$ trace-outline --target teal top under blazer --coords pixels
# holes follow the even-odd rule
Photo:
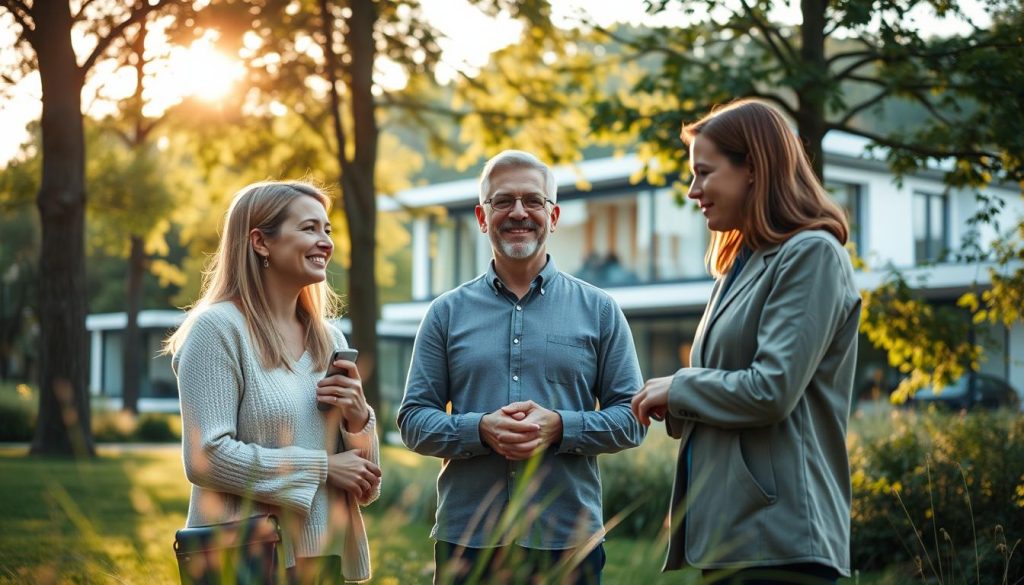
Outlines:
[[[691,366],[675,373],[669,391],[667,425],[670,436],[682,439],[670,512],[673,527],[665,567],[666,571],[688,565],[706,569],[816,562],[836,569],[843,575],[850,575],[849,550],[851,490],[846,438],[853,383],[861,300],[854,283],[850,256],[836,238],[824,231],[804,231],[775,247],[754,251],[723,297],[719,299],[723,279],[719,279],[697,330],[691,353]],[[690,441],[690,471],[686,474],[684,447]]]

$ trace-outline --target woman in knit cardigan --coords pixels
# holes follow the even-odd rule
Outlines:
[[[341,359],[334,363],[349,374],[324,377],[334,350],[348,347],[344,335],[327,321],[337,305],[337,298],[326,284],[326,268],[333,251],[328,214],[330,200],[312,185],[295,182],[266,182],[250,185],[236,194],[228,211],[219,248],[205,277],[202,297],[166,344],[178,380],[183,426],[183,459],[187,478],[193,484],[187,521],[188,527],[213,524],[264,513],[275,513],[281,522],[290,583],[337,583],[370,579],[370,558],[360,507],[374,501],[380,493],[379,447],[375,430],[375,416],[364,397],[356,364]],[[323,413],[318,404],[329,405]]]

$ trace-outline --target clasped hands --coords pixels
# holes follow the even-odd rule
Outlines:
[[[557,413],[543,407],[530,400],[510,404],[483,416],[479,426],[481,438],[492,450],[509,460],[516,461],[528,459],[535,453],[561,441],[563,428],[561,416]]]

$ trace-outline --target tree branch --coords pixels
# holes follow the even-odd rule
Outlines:
[[[778,34],[778,30],[770,26],[761,19],[745,0],[741,0],[741,4],[744,8],[746,12],[746,16],[752,21],[755,27],[765,38],[772,52],[785,69],[789,70],[794,54],[793,48],[784,37]],[[784,52],[772,37],[772,32],[776,33],[785,50]]]
[[[0,0],[0,7],[7,8],[15,20],[23,30],[23,35],[27,38],[32,36],[35,27],[31,26],[28,19],[31,18],[31,10],[20,0]]]
[[[115,40],[123,36],[124,32],[130,27],[140,22],[144,19],[151,13],[157,11],[167,5],[172,3],[177,0],[159,0],[154,4],[143,3],[141,8],[134,9],[128,18],[111,29],[108,34],[99,38],[96,46],[81,68],[83,74],[87,73]]]
[[[853,127],[841,127],[836,124],[829,123],[826,130],[837,130],[865,138],[881,146],[893,149],[910,151],[921,156],[941,159],[946,158],[963,158],[967,159],[987,157],[998,158],[999,154],[988,151],[978,150],[963,150],[945,151],[927,148],[920,145],[903,143],[876,133]]]
[[[467,116],[476,114],[491,118],[499,118],[517,121],[527,121],[535,118],[533,116],[521,115],[514,115],[504,111],[475,109],[471,110],[456,110],[438,105],[410,99],[402,99],[385,92],[381,97],[385,105],[411,112],[424,111],[450,117],[459,122]]]
[[[593,27],[595,31],[601,33],[622,45],[635,50],[641,55],[656,53],[661,53],[679,60],[699,65],[704,65],[708,63],[693,59],[688,55],[674,50],[663,44],[652,47],[643,46],[636,42],[623,37],[604,27],[594,24]]]
[[[847,79],[856,71],[862,67],[878,60],[882,59],[881,55],[873,52],[866,52],[864,57],[856,61],[842,70],[835,74],[835,78],[840,81]],[[826,63],[830,66],[834,61],[834,59],[829,59]]]
[[[95,2],[95,0],[84,0],[78,12],[72,16],[72,21],[77,22],[81,20],[84,16],[86,10],[89,6]]]
[[[953,122],[946,118],[946,116],[936,108],[934,104],[918,91],[912,91],[911,94],[914,98],[917,101],[936,119],[946,126],[953,126]]]
[[[845,127],[860,113],[874,106],[879,104],[887,98],[891,96],[891,90],[885,89],[868,99],[855,106],[848,108],[843,118],[839,120],[836,124],[841,127]]]
[[[787,115],[792,119],[796,119],[798,114],[797,109],[792,106],[780,96],[772,94],[765,94],[755,91],[750,93],[748,97],[756,98],[772,102],[784,110]]]
[[[15,11],[19,11],[25,15],[31,15],[31,9],[21,0],[0,0],[0,6],[6,7],[13,12]]]
[[[339,165],[339,172],[342,177],[349,176],[349,167],[351,163],[346,153],[348,140],[342,119],[343,114],[341,100],[337,86],[338,81],[337,70],[337,56],[334,50],[332,27],[334,20],[326,0],[319,0],[321,32],[323,36],[323,46],[327,76],[330,86],[330,102],[332,123],[337,145],[336,159]]]
[[[333,146],[328,139],[322,128],[322,124],[318,124],[318,121],[306,112],[301,112],[291,107],[292,112],[299,116],[300,119],[312,130],[314,135],[322,142],[326,150],[329,151],[333,148]]]

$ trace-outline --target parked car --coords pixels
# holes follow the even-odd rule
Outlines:
[[[933,388],[920,389],[908,402],[910,405],[918,407],[935,404],[957,410],[1009,408],[1020,409],[1021,397],[1015,389],[1003,380],[991,375],[974,372],[969,372],[938,392]]]

